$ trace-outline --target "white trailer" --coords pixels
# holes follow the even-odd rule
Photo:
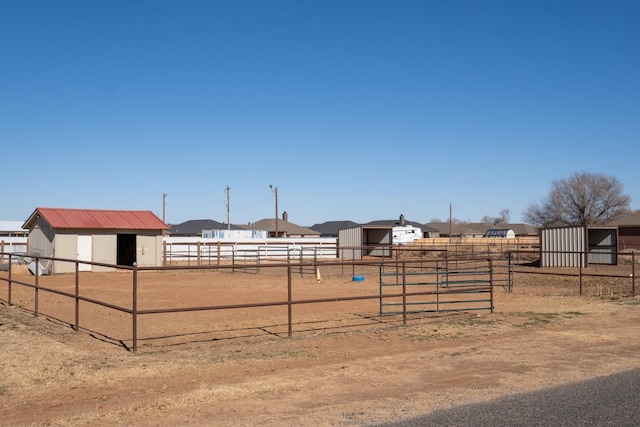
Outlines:
[[[394,226],[392,230],[392,234],[393,236],[392,240],[393,244],[398,245],[408,244],[413,242],[414,240],[422,238],[423,236],[422,230],[420,228],[409,225],[407,226]]]

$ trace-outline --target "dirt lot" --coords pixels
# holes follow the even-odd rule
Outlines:
[[[81,305],[81,333],[75,333],[69,325],[74,319],[73,303],[60,297],[41,295],[39,305],[46,316],[35,317],[19,308],[0,305],[0,417],[3,425],[246,425],[357,426],[404,420],[433,410],[640,367],[640,299],[610,297],[605,278],[582,297],[577,296],[576,282],[566,278],[520,275],[511,294],[499,288],[495,293],[495,310],[459,314],[411,315],[406,327],[398,317],[377,317],[378,302],[369,300],[294,307],[294,335],[287,337],[286,308],[224,310],[215,313],[165,314],[141,318],[139,352],[130,352],[131,317],[87,304]],[[141,274],[140,289],[143,307],[169,307],[190,304],[214,300],[220,304],[239,300],[239,293],[268,302],[286,299],[286,281],[268,274],[234,274],[191,272]],[[295,295],[301,298],[336,295],[376,294],[377,278],[356,284],[339,275],[329,275],[317,284],[315,278],[295,278]],[[96,298],[108,297],[125,306],[130,300],[130,277],[125,273],[87,273],[80,278],[85,293]],[[73,275],[42,277],[43,285],[73,293]],[[12,302],[31,308],[33,292],[14,289]],[[6,299],[6,283],[0,281],[0,299]],[[34,279],[17,275],[18,281]]]

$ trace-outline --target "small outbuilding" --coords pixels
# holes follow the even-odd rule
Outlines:
[[[590,264],[600,264],[617,265],[617,228],[605,226],[568,226],[564,227],[546,228],[540,229],[540,266],[545,267],[586,267]]]
[[[37,208],[25,222],[22,228],[30,230],[27,248],[27,255],[59,258],[129,266],[162,266],[163,233],[170,228],[150,211],[77,209],[55,208]],[[60,261],[51,262],[44,260],[40,263],[47,273],[62,273],[75,271],[75,263]],[[79,271],[110,271],[109,267],[80,263]]]
[[[378,256],[387,257],[391,255],[391,251],[393,239],[393,226],[375,225],[363,225],[341,230],[339,230],[338,243],[338,248],[339,258],[344,259],[361,259],[366,256]]]
[[[487,238],[509,238],[511,239],[516,237],[515,232],[511,229],[490,229],[485,232],[484,237]]]

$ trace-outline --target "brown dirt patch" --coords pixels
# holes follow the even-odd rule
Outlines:
[[[74,319],[73,305],[57,296],[42,296],[41,307],[48,315],[36,318],[17,307],[0,306],[0,408],[4,425],[284,425],[366,425],[407,419],[433,410],[640,367],[640,301],[629,298],[620,300],[591,296],[580,297],[566,291],[564,279],[518,278],[514,292],[495,291],[495,313],[483,312],[434,316],[412,315],[406,327],[396,318],[377,318],[377,300],[296,307],[294,336],[286,336],[286,309],[242,310],[155,316],[140,321],[142,340],[137,354],[126,351],[121,344],[130,345],[130,321],[123,315],[86,304],[81,306],[81,325],[86,332],[76,333],[68,326]],[[239,290],[269,302],[287,299],[281,281],[268,274],[236,274],[232,282],[214,271],[141,275],[140,292],[164,308],[192,302],[195,288],[203,301],[237,302]],[[294,288],[300,298],[340,292],[345,295],[377,293],[375,280],[356,285],[337,275],[327,275],[319,285],[312,278],[295,279]],[[93,298],[108,296],[123,306],[130,302],[127,273],[83,274],[82,285]],[[42,277],[43,285],[73,292],[73,275]],[[13,303],[31,307],[33,291],[14,290]]]

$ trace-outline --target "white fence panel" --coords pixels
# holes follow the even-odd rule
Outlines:
[[[301,238],[233,239],[190,237],[172,237],[168,236],[163,238],[166,251],[165,257],[168,262],[190,260],[196,259],[217,261],[218,258],[227,260],[236,259],[249,259],[258,261],[267,259],[283,261],[292,260],[327,259],[335,259],[337,255],[337,238]]]
[[[27,249],[27,237],[23,236],[18,237],[6,236],[0,236],[0,252],[4,253],[3,258],[8,258],[7,254],[12,253],[26,253]]]

